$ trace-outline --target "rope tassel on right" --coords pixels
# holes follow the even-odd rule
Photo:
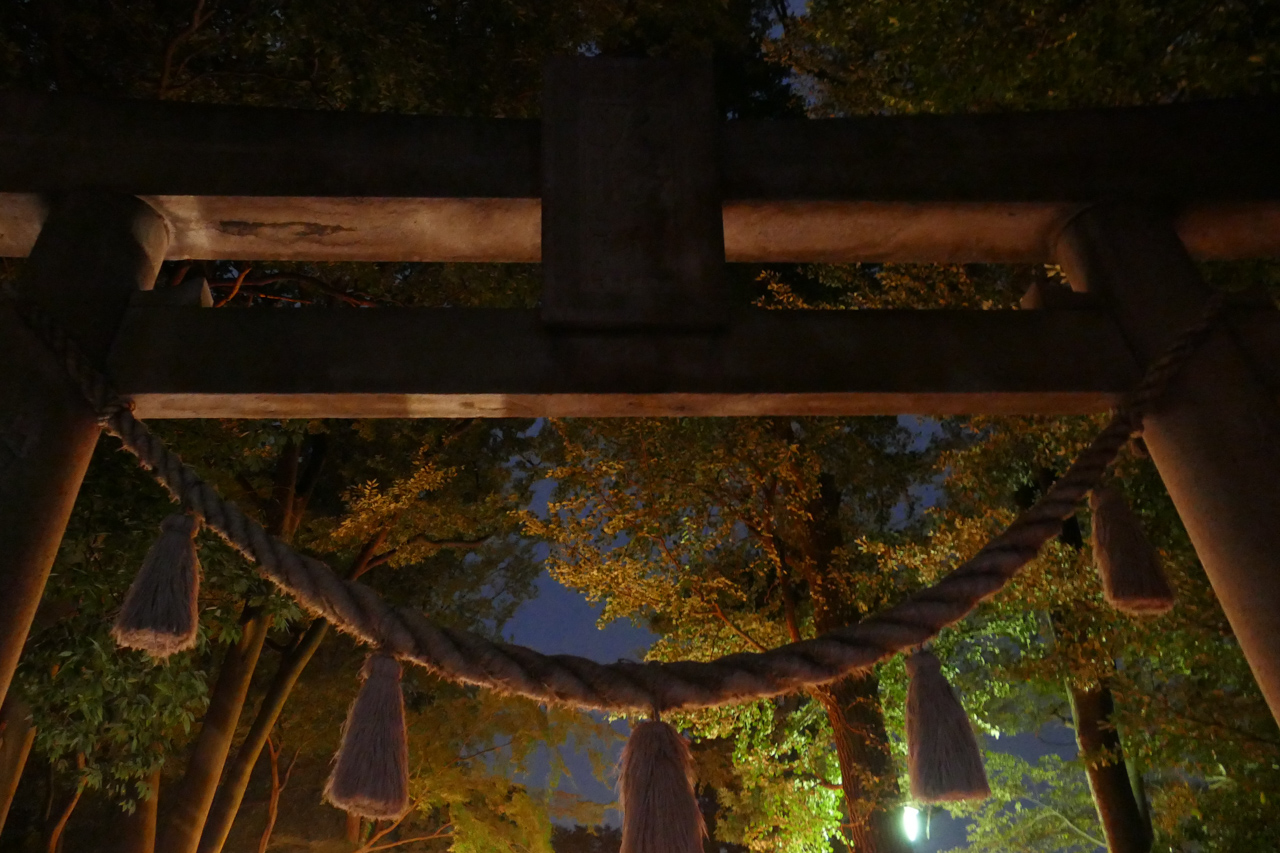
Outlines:
[[[372,819],[393,819],[404,815],[410,807],[408,757],[400,663],[389,655],[376,653],[369,656],[361,672],[363,683],[351,708],[342,731],[341,744],[324,794],[327,800],[340,809]]]
[[[981,755],[971,723],[955,692],[942,673],[940,660],[930,652],[922,650],[911,655],[906,662],[911,679],[908,691],[906,714],[909,777],[912,797],[921,802],[928,803],[987,798],[990,791]]]
[[[1092,515],[1092,542],[1094,557],[1106,600],[1119,611],[1133,616],[1152,616],[1167,613],[1174,607],[1175,599],[1155,551],[1145,536],[1140,521],[1119,492],[1105,485],[1093,488],[1090,499]]]

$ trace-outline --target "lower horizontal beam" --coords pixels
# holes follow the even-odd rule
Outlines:
[[[1078,392],[1006,393],[923,392],[919,393],[850,393],[746,394],[694,394],[690,393],[640,394],[260,394],[135,395],[139,418],[236,418],[240,419],[313,418],[397,418],[674,417],[821,417],[895,415],[945,416],[975,414],[1000,415],[1067,415],[1103,412],[1113,407],[1118,396]]]
[[[535,312],[477,309],[201,309],[163,306],[132,308],[111,358],[110,371],[118,388],[135,401],[138,416],[150,418],[656,416],[1087,413],[1105,411],[1138,380],[1137,370],[1110,318],[1095,311],[750,311],[738,316],[728,331],[717,334],[555,334],[544,329]]]
[[[319,198],[191,196],[145,196],[174,226],[168,259],[444,262],[538,262],[541,257],[541,209],[537,198]],[[732,262],[818,262],[1049,263],[1052,235],[1082,206],[1072,203],[988,202],[786,201],[726,201],[723,210],[726,256]],[[1280,202],[1220,202],[1187,206],[1177,221],[1178,231],[1193,256],[1207,260],[1280,256]],[[35,194],[0,193],[0,257],[23,257],[29,253],[44,219],[44,205]]]

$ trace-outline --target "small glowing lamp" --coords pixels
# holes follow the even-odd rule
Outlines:
[[[903,829],[908,841],[914,842],[920,837],[920,813],[918,809],[914,807],[908,806],[903,809],[902,820]]]

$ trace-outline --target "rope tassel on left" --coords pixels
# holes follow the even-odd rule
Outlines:
[[[111,633],[120,646],[147,651],[152,656],[162,658],[193,647],[197,638],[200,567],[194,539],[200,525],[196,518],[176,513],[163,520],[161,535],[145,557],[143,564],[128,591]]]

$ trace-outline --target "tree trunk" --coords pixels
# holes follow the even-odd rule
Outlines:
[[[227,651],[185,774],[177,789],[172,810],[168,812],[157,848],[162,853],[196,853],[202,833],[248,692],[253,673],[270,625],[269,617],[247,611],[241,639]]]
[[[200,840],[199,853],[219,853],[225,844],[241,804],[255,766],[296,682],[325,637],[329,626],[324,619],[315,619],[298,643],[282,660],[245,740],[238,751],[219,793]]]
[[[283,747],[275,745],[269,738],[266,746],[270,763],[271,785],[266,823],[259,839],[258,853],[267,853],[278,817],[280,797],[292,774],[297,762],[298,752],[296,751],[282,778],[280,774],[279,757]]]
[[[329,622],[316,618],[281,662],[250,729],[236,756],[219,793],[200,840],[199,853],[220,853],[229,835],[251,778],[252,773],[296,683],[328,633]],[[365,545],[349,573],[352,579],[359,577],[368,567],[371,559],[385,540],[385,532],[375,536]]]
[[[1128,776],[1138,810],[1147,833],[1154,839],[1154,831],[1151,817],[1150,808],[1141,767],[1133,758],[1129,757],[1126,761]]]
[[[1112,693],[1105,685],[1083,690],[1071,684],[1068,688],[1079,748],[1087,763],[1087,774],[1096,809],[1103,827],[1110,853],[1149,853],[1153,841],[1150,827],[1136,801],[1123,754],[1120,738],[1110,719],[1114,709]]]
[[[149,790],[149,796],[138,803],[133,813],[123,817],[123,837],[120,849],[121,853],[155,853],[158,808],[161,779],[161,767],[157,767],[149,776],[147,782]]]
[[[878,679],[872,674],[845,678],[815,693],[824,706],[833,729],[848,819],[847,831],[852,850],[858,853],[907,853],[909,847],[897,828],[893,806],[900,796],[878,693]]]
[[[910,849],[894,821],[894,812],[901,798],[874,673],[847,677],[813,693],[823,704],[832,727],[842,779],[851,848],[858,853],[905,853]],[[858,621],[860,617],[855,603],[846,600],[833,575],[832,556],[844,542],[839,519],[841,496],[832,476],[823,474],[819,495],[810,507],[810,519],[803,551],[804,571],[813,605],[816,630],[821,634]]]
[[[0,832],[3,831],[9,809],[17,789],[36,734],[36,728],[31,724],[29,708],[14,696],[8,696],[0,710]]]
[[[47,846],[48,853],[60,853],[63,841],[63,834],[71,816],[78,804],[84,792],[85,781],[82,775],[77,781],[75,790],[68,803],[59,814],[58,818],[49,830]],[[86,764],[85,754],[79,753],[76,759],[77,768],[82,772]]]
[[[237,644],[228,650],[183,779],[179,785],[174,806],[166,818],[157,849],[162,853],[197,853],[247,696],[251,681],[271,623],[271,618],[252,611],[246,606],[242,636]],[[325,446],[323,436],[309,436],[302,450],[291,440],[285,443],[277,462],[271,500],[265,502],[269,532],[286,542],[290,542],[301,522],[310,493],[323,461]],[[300,473],[300,455],[306,455],[305,470]]]

